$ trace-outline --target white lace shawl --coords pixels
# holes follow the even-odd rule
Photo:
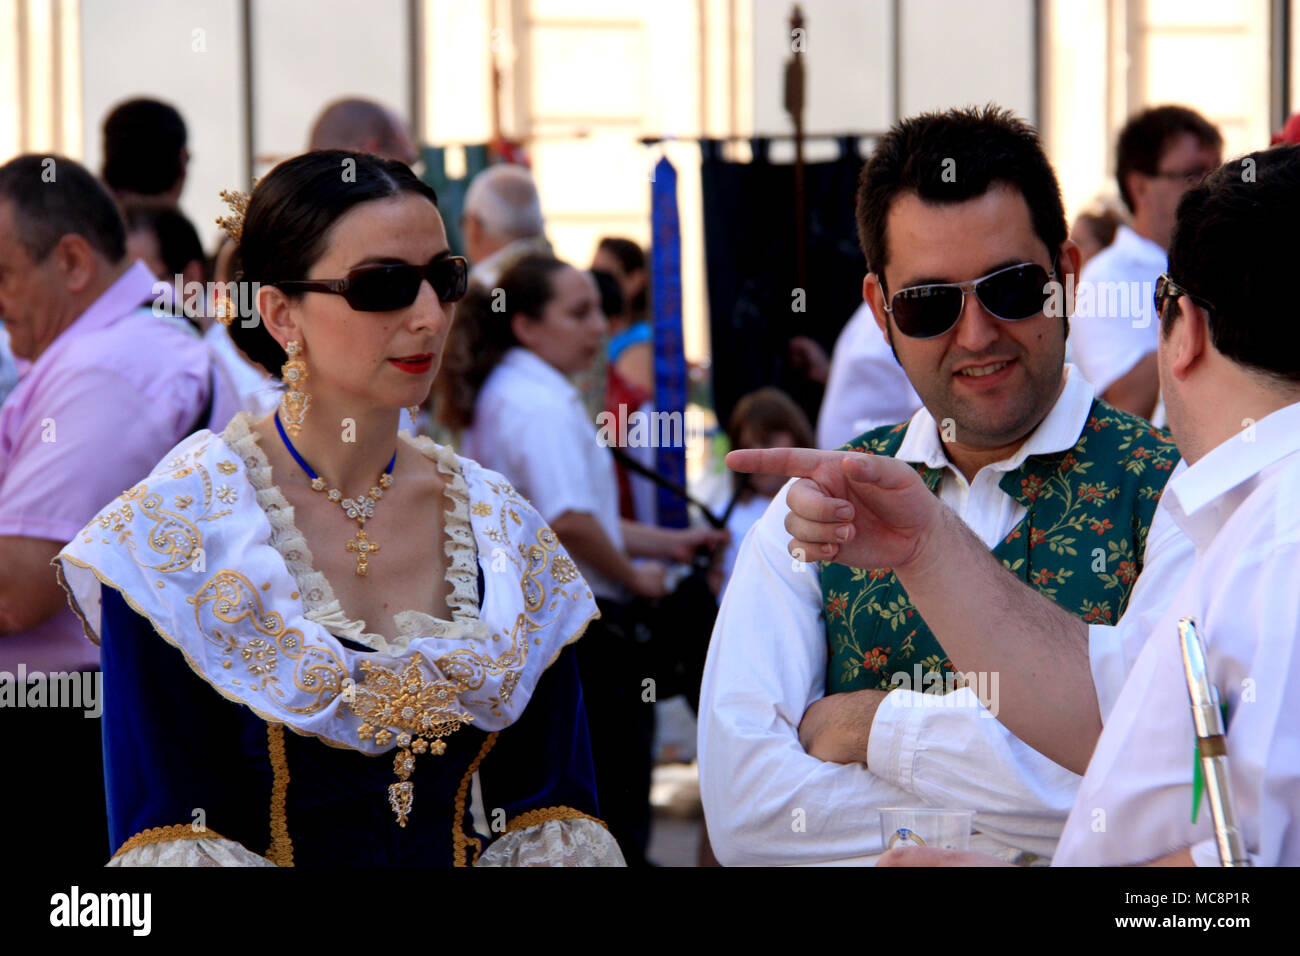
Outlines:
[[[146,478],[104,508],[54,560],[90,640],[98,641],[101,584],[115,588],[167,641],[180,649],[192,669],[224,696],[244,704],[263,718],[338,746],[375,754],[394,749],[396,735],[361,735],[364,723],[351,706],[358,696],[370,698],[418,678],[421,697],[454,689],[447,706],[486,732],[504,729],[521,715],[542,673],[597,613],[591,592],[552,531],[504,478],[424,438],[403,437],[436,463],[455,507],[445,517],[451,621],[408,610],[395,616],[399,636],[392,642],[365,630],[365,621],[348,619],[293,521],[293,510],[271,479],[268,463],[242,413],[218,436],[204,430],[182,441]],[[489,582],[480,616],[477,580],[480,563]],[[341,644],[342,636],[374,650],[361,654]]]

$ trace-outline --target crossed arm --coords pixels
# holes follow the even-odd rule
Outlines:
[[[1000,721],[1020,738],[1057,763],[1079,774],[1085,770],[1102,725],[1087,652],[1087,625],[1007,572],[981,541],[929,491],[911,467],[887,457],[793,449],[771,449],[730,453],[727,464],[738,470],[775,472],[803,477],[788,492],[791,511],[786,520],[790,553],[865,568],[892,567],[917,608],[961,671],[999,672],[1002,690]]]

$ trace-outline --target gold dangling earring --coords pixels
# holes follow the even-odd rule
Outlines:
[[[282,367],[282,378],[288,387],[282,395],[281,404],[281,420],[287,432],[292,436],[297,436],[310,403],[310,395],[302,388],[308,376],[307,363],[300,357],[301,345],[295,340],[287,343],[286,349],[289,359]]]

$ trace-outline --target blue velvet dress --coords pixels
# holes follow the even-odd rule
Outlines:
[[[399,826],[385,796],[394,776],[392,753],[375,756],[333,746],[263,720],[246,707],[223,697],[191,670],[180,651],[163,640],[112,588],[104,587],[102,599],[103,736],[110,837],[115,848],[148,829],[188,823],[279,862],[300,865],[473,865],[484,848],[514,821],[598,816],[587,723],[573,645],[565,648],[541,678],[521,718],[505,729],[491,735],[469,725],[447,737],[444,754],[421,756],[414,764],[415,800],[406,827]],[[471,813],[471,776],[478,771],[487,833],[476,832]]]

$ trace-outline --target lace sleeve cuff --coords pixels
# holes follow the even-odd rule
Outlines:
[[[626,863],[617,844],[603,823],[588,817],[571,817],[563,819],[552,819],[523,828],[510,830],[490,845],[475,864],[481,867],[604,867],[624,867]]]
[[[195,832],[188,825],[162,827],[143,831],[126,842],[108,863],[108,867],[269,867],[276,866],[270,860],[247,849],[239,843],[222,837],[210,830]]]

